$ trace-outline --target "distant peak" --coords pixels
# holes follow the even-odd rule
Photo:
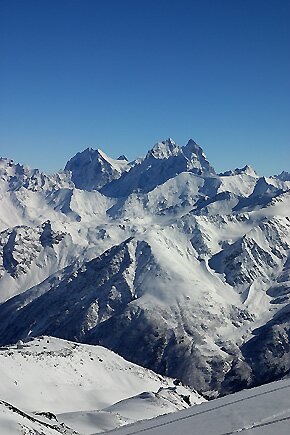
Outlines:
[[[200,174],[201,173],[209,173],[214,174],[215,172],[214,168],[211,166],[204,153],[202,148],[192,139],[191,138],[183,148],[182,146],[182,152],[185,157],[188,161],[188,169],[198,169]]]
[[[205,155],[202,148],[192,139],[189,139],[189,140],[186,145],[182,148],[185,155],[188,156],[188,154],[194,154],[199,157],[203,156],[204,158],[205,156]]]
[[[110,160],[110,158],[105,152],[98,148],[97,151],[97,152],[99,155],[100,156],[105,160],[108,161]]]
[[[276,178],[280,180],[281,181],[290,181],[290,173],[285,171],[282,171],[279,175],[275,175],[275,176],[271,178]]]
[[[247,174],[248,175],[257,176],[257,174],[255,170],[254,170],[252,166],[248,165],[246,165],[240,170],[243,172]]]
[[[251,176],[256,177],[258,176],[255,170],[249,165],[245,165],[244,167],[240,168],[235,168],[237,169],[227,171],[220,174],[218,175],[225,176],[241,175],[243,174]]]
[[[198,147],[199,147],[199,146],[191,137],[188,141],[187,145],[194,145]]]
[[[127,170],[129,166],[128,161],[124,158],[114,159],[108,156],[105,152],[100,149],[87,148],[82,152],[78,153],[68,161],[64,169],[72,173],[72,181],[78,189],[87,190],[97,190],[113,180],[120,177],[123,171]]]
[[[98,148],[97,149],[90,147],[88,147],[82,151],[78,152],[77,155],[95,154],[100,153],[98,152],[102,152],[102,150]]]
[[[150,155],[158,159],[165,159],[176,155],[180,153],[180,147],[170,138],[157,143],[156,143],[153,148],[149,151],[148,155]]]
[[[0,168],[3,167],[3,168],[6,167],[11,167],[15,165],[16,165],[14,161],[11,159],[6,158],[2,157],[0,157]]]
[[[87,147],[84,151],[76,153],[79,154],[83,154],[83,153],[85,154],[89,154],[94,153],[97,151],[95,150],[91,147]]]
[[[166,145],[168,144],[172,145],[176,145],[175,141],[170,137],[167,139],[162,141],[162,144]]]
[[[117,160],[123,161],[127,161],[128,163],[128,160],[126,156],[124,155],[122,155],[118,157]]]

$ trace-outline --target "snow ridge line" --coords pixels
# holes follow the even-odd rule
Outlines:
[[[50,424],[37,419],[22,411],[13,405],[5,401],[1,400],[0,399],[0,403],[1,403],[8,408],[14,412],[17,413],[23,417],[24,417],[35,423],[36,422],[50,429],[54,430],[58,433],[60,433],[59,429],[61,429],[56,425],[52,425]]]
[[[188,415],[176,418],[163,423],[160,423],[147,428],[144,428],[139,430],[135,430],[132,432],[127,432],[126,435],[133,435],[137,434],[168,425],[173,423],[185,420],[213,411],[238,403],[258,397],[271,393],[285,389],[290,388],[290,384],[285,386],[271,389],[266,391],[262,393],[258,393],[248,397],[243,398],[209,409],[198,412],[192,415]],[[264,426],[276,423],[277,422],[290,419],[290,416],[270,422],[260,423],[261,426]],[[219,435],[230,435],[237,432],[241,431],[241,429],[233,432],[229,432]],[[116,433],[120,428],[112,431],[108,431],[107,433]],[[244,428],[242,430],[250,429],[250,428]],[[258,425],[252,428],[259,427]]]

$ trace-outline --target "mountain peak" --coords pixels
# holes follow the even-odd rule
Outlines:
[[[188,161],[188,170],[193,170],[194,173],[196,170],[201,173],[215,174],[215,170],[210,164],[206,157],[205,153],[204,153],[202,148],[191,138],[186,145],[182,148],[182,152]]]
[[[118,197],[124,197],[135,191],[142,192],[149,192],[157,186],[162,184],[171,179],[184,172],[189,172],[199,176],[210,177],[215,174],[214,168],[211,166],[202,150],[192,139],[183,147],[178,146],[173,139],[169,138],[155,144],[151,150],[149,150],[145,158],[137,163],[122,175],[119,179],[114,181],[103,188],[101,192],[107,196]]]
[[[124,159],[113,159],[100,149],[87,148],[83,152],[79,152],[66,163],[65,170],[72,172],[72,180],[77,188],[88,190],[95,190],[99,189],[112,180],[120,177],[123,171],[128,170],[128,162]]]
[[[290,173],[286,171],[282,171],[281,173],[273,177],[279,179],[281,181],[290,181]]]
[[[241,175],[248,175],[256,178],[257,176],[258,178],[256,171],[249,165],[245,165],[244,167],[240,168],[236,168],[233,170],[228,170],[218,175],[222,176],[226,176]]]
[[[184,152],[186,150],[191,152],[197,155],[199,155],[204,152],[203,151],[201,147],[192,139],[189,139],[189,140],[185,146],[183,148]]]
[[[125,161],[124,160],[128,162],[128,158],[123,154],[121,155],[117,158],[117,160],[121,161]]]
[[[183,154],[188,158],[191,158],[193,154],[200,160],[201,157],[206,158],[202,148],[192,139],[190,139],[184,147],[182,147]]]
[[[170,138],[161,142],[156,143],[152,149],[148,152],[147,157],[151,156],[157,159],[166,159],[172,156],[177,156],[180,152],[180,147]]]

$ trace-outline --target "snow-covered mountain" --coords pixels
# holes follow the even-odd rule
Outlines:
[[[144,157],[130,164],[124,159],[111,159],[99,150],[88,149],[72,158],[62,173],[46,175],[4,159],[1,160],[0,267],[0,344],[5,345],[39,335],[49,335],[80,342],[102,345],[113,350],[129,360],[171,377],[178,378],[208,397],[213,397],[280,378],[290,370],[289,331],[290,180],[286,172],[273,177],[261,177],[249,166],[217,174],[201,149],[192,139],[183,147],[169,139],[155,145]]]
[[[104,186],[101,191],[107,195],[115,197],[124,197],[135,191],[148,192],[152,190],[157,186],[174,177],[182,172],[188,172],[200,175],[207,175],[214,174],[214,170],[208,162],[202,149],[191,138],[183,148],[179,146],[170,138],[162,142],[158,142],[147,154],[145,158],[136,163],[130,170],[123,173],[121,177]]]
[[[49,337],[41,337],[25,344],[20,343],[16,346],[0,348],[0,397],[6,400],[0,403],[0,422],[1,434],[22,433],[20,429],[21,425],[39,431],[26,433],[55,433],[52,428],[64,434],[86,434],[100,432],[131,423],[140,419],[151,418],[161,414],[168,413],[187,408],[192,405],[200,403],[205,400],[192,390],[176,383],[173,379],[163,377],[151,371],[130,363],[107,349],[97,346],[83,345]],[[7,424],[7,430],[3,431]]]
[[[88,148],[80,153],[78,153],[66,163],[65,170],[71,172],[71,178],[76,188],[87,190],[97,190],[99,189],[111,181],[120,177],[122,173],[128,170],[134,163],[129,163],[124,155],[121,156],[117,159],[112,159],[99,149],[95,150],[91,148]]]

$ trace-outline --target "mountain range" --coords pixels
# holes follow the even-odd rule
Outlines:
[[[192,139],[183,147],[168,139],[155,145],[144,157],[129,163],[123,155],[114,160],[100,150],[87,149],[73,157],[61,172],[50,175],[4,158],[0,159],[0,342],[3,346],[45,335],[87,344],[104,346],[130,361],[159,373],[180,380],[209,399],[282,378],[290,371],[290,174],[286,172],[268,177],[261,177],[248,165],[218,175],[200,147]]]

